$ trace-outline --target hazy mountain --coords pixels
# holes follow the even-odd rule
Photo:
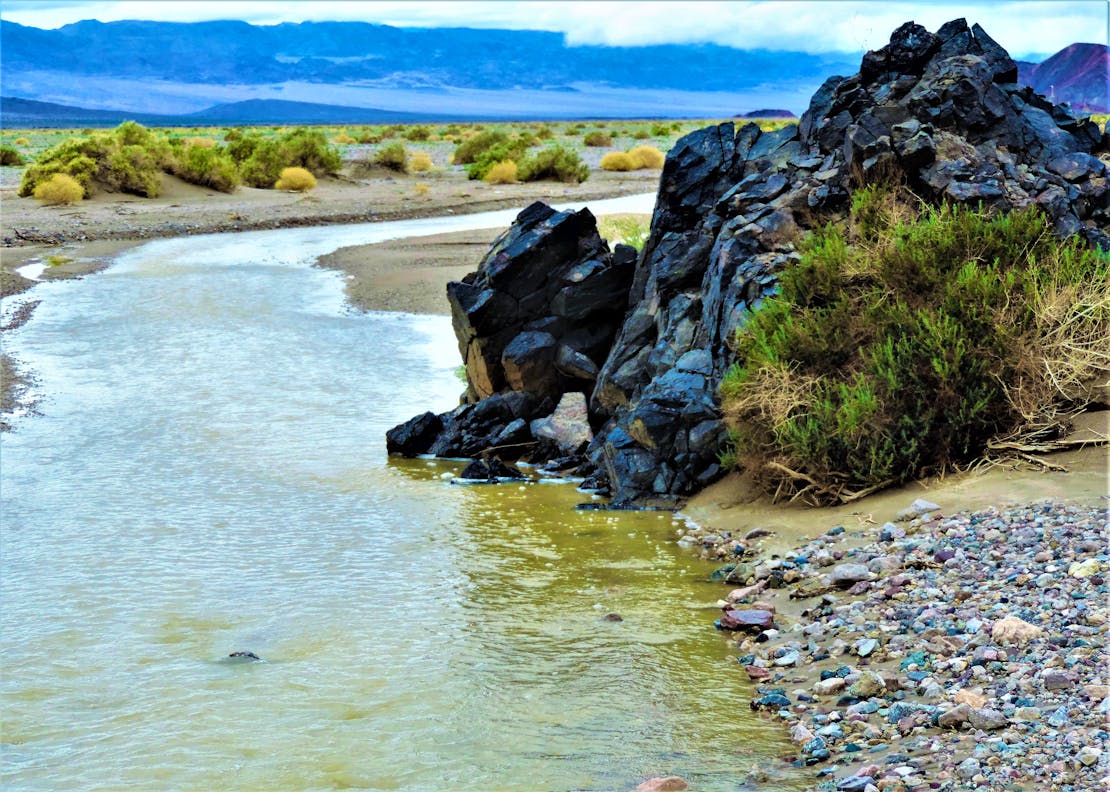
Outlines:
[[[0,20],[3,67],[0,83],[3,95],[99,109],[116,109],[162,114],[192,112],[214,105],[253,99],[281,99],[414,112],[504,116],[631,115],[726,115],[760,106],[783,106],[800,113],[814,89],[830,74],[854,72],[859,58],[761,50],[740,50],[714,45],[675,45],[640,47],[567,46],[561,33],[465,29],[411,29],[361,23],[308,23],[256,26],[241,22],[170,23],[141,21],[103,23],[86,21],[47,31]],[[486,113],[495,92],[517,92]]]
[[[149,126],[188,126],[286,123],[291,124],[372,124],[438,122],[480,119],[469,116],[450,116],[388,111],[375,108],[361,108],[276,100],[253,100],[217,105],[195,113],[175,115],[148,114],[117,110],[99,110],[3,96],[0,100],[0,126],[7,128],[88,126],[93,127],[114,126],[126,120],[133,120]]]
[[[1110,112],[1110,49],[1106,45],[1087,43],[1076,43],[1067,47],[1038,64],[1019,64],[1019,79],[1058,103],[1067,102],[1075,109],[1090,112]]]
[[[800,115],[817,87],[831,74],[849,74],[858,70],[859,56],[735,49],[714,45],[676,45],[633,47],[567,46],[562,34],[530,31],[401,28],[354,22],[304,23],[257,26],[238,21],[189,23],[84,21],[48,31],[0,20],[0,92],[3,96],[70,106],[55,119],[90,118],[90,111],[116,111],[128,117],[197,115],[191,123],[355,123],[466,118],[727,117],[769,107]],[[1022,77],[1039,90],[1078,107],[1105,108],[1107,55],[1104,45],[1074,44],[1039,64],[1022,64]],[[14,126],[13,101],[4,100],[4,126]],[[50,123],[47,109],[21,109]]]

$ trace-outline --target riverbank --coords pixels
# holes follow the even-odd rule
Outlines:
[[[1110,786],[1110,749],[1105,724],[1110,707],[1107,667],[1107,454],[1104,446],[1057,454],[1045,461],[1068,472],[999,467],[888,491],[847,506],[820,510],[762,502],[735,476],[703,492],[683,511],[691,521],[681,540],[722,561],[722,627],[759,626],[735,631],[739,684],[748,688],[752,707],[785,724],[798,750],[786,759],[812,769],[815,789],[996,789],[1095,789]],[[1084,432],[1108,432],[1110,412],[1088,414]]]

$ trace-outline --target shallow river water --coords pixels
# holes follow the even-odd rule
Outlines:
[[[784,771],[779,756],[788,749],[779,726],[748,712],[751,688],[712,623],[720,585],[705,582],[709,567],[675,544],[672,515],[574,511],[586,497],[567,484],[460,486],[449,483],[458,462],[388,459],[383,432],[418,411],[448,409],[458,400],[457,351],[447,318],[346,310],[340,275],[309,266],[314,258],[340,246],[464,227],[411,223],[256,232],[155,241],[122,255],[107,270],[78,282],[41,283],[31,296],[43,300],[29,324],[7,336],[6,347],[40,378],[41,414],[19,418],[2,440],[2,787],[6,789],[281,789],[628,790],[650,774],[681,774],[698,790],[802,788],[804,776]],[[753,765],[773,768],[774,780],[751,788],[741,783]],[[452,218],[479,227],[505,225],[514,213],[491,213],[488,220]],[[264,662],[227,662],[229,652],[253,650]]]

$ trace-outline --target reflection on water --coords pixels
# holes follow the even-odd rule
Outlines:
[[[735,789],[752,764],[783,767],[776,757],[787,749],[779,728],[747,711],[750,689],[711,624],[719,587],[704,583],[707,567],[674,546],[670,515],[574,511],[584,496],[565,485],[453,486],[444,479],[458,463],[386,458],[383,431],[422,409],[448,410],[458,399],[457,352],[446,318],[347,312],[338,275],[304,266],[331,247],[368,241],[349,229],[305,229],[160,241],[131,252],[99,276],[36,286],[42,302],[32,322],[10,336],[9,347],[42,378],[42,416],[22,419],[3,440],[3,624],[3,786],[7,789],[229,788],[288,789],[628,789],[651,773],[679,773],[702,789]],[[263,663],[226,663],[228,652],[253,650]]]

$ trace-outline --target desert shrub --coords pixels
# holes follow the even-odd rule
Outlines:
[[[13,141],[14,145],[19,146],[25,147],[30,145],[29,139],[25,137],[20,137]],[[91,132],[85,133],[90,134]]]
[[[429,185],[425,183],[417,183],[413,185],[413,191],[416,196],[420,198],[424,198],[428,196],[430,189]]]
[[[323,131],[305,128],[297,128],[281,136],[279,142],[281,151],[286,160],[285,166],[306,168],[317,177],[334,174],[342,167],[342,158],[338,151],[328,143]]]
[[[661,123],[654,123],[651,128],[651,136],[656,137],[665,137],[671,135],[672,128],[668,125]]]
[[[194,146],[206,148],[212,148],[216,146],[216,141],[210,138],[204,137],[190,137],[184,141],[184,145],[189,146]]]
[[[496,146],[509,143],[510,139],[506,133],[494,130],[481,132],[465,140],[457,146],[452,159],[453,163],[457,165],[473,164],[484,152]]]
[[[289,167],[304,168],[317,177],[336,173],[342,166],[342,160],[338,151],[329,144],[323,131],[304,128],[296,128],[285,132],[276,138],[267,138],[260,135],[245,135],[242,139],[228,144],[227,153],[238,164],[243,181],[252,187],[270,189],[280,177],[283,169]]]
[[[363,132],[358,137],[358,142],[361,144],[376,144],[382,142],[383,138],[381,134],[368,132]]]
[[[314,175],[306,169],[298,167],[287,167],[282,170],[279,178],[274,185],[274,189],[279,190],[297,192],[305,192],[316,187],[317,181]]]
[[[492,166],[483,177],[485,182],[491,184],[508,184],[517,182],[518,166],[514,161],[509,160],[500,162]]]
[[[404,139],[413,142],[420,142],[427,141],[433,132],[429,127],[420,125],[407,128],[403,134]]]
[[[349,135],[344,131],[336,135],[332,140],[332,142],[338,145],[349,145],[358,142],[356,138]]]
[[[238,141],[244,137],[243,129],[234,127],[227,130],[224,135],[224,141],[228,143]]]
[[[413,172],[426,172],[431,170],[433,165],[430,155],[424,151],[417,151],[411,157],[409,165],[409,169]]]
[[[719,395],[732,433],[734,458],[772,492],[822,502],[848,500],[875,489],[944,470],[979,457],[1002,436],[1049,440],[1067,427],[1069,410],[1085,403],[1085,382],[1110,373],[1110,255],[1086,248],[1080,239],[1058,240],[1043,216],[1033,209],[996,216],[958,206],[910,210],[871,187],[856,198],[853,215],[873,214],[854,230],[829,226],[813,233],[800,244],[801,262],[781,274],[778,292],[755,311],[735,339],[736,362],[722,382]]]
[[[612,137],[607,133],[599,130],[595,130],[584,135],[583,140],[584,144],[589,147],[606,147],[612,145]]]
[[[577,153],[562,146],[554,145],[528,155],[518,163],[518,179],[527,182],[550,179],[570,183],[580,183],[588,179],[590,169],[581,160]]]
[[[242,181],[239,170],[234,160],[222,149],[204,145],[187,144],[170,167],[170,172],[189,183],[211,188],[228,194],[238,188]]]
[[[372,158],[372,162],[375,166],[400,173],[406,173],[409,168],[409,155],[404,145],[398,141],[381,147]]]
[[[229,147],[229,154],[234,158],[248,151],[250,152],[240,163],[240,173],[244,182],[253,187],[266,189],[271,187],[280,177],[282,169],[291,166],[278,141],[259,137],[244,138],[242,148],[238,150],[235,144]],[[236,150],[236,155],[230,152]]]
[[[642,140],[649,139],[651,136],[649,132],[643,129],[638,129],[630,136],[634,139],[638,140]]]
[[[619,243],[631,246],[638,250],[642,249],[649,235],[650,215],[616,215],[614,216],[604,216],[598,219],[598,230],[600,235],[609,242],[614,245]]]
[[[665,155],[657,147],[646,145],[633,147],[628,153],[638,169],[662,169],[665,159]]]
[[[25,161],[23,157],[17,149],[12,146],[4,145],[0,147],[0,166],[16,166],[23,165]]]
[[[83,187],[86,196],[91,195],[97,184],[109,191],[120,191],[150,197],[159,195],[161,183],[160,172],[166,169],[173,160],[173,150],[164,137],[155,135],[145,128],[133,122],[126,122],[115,130],[86,137],[73,137],[65,139],[40,154],[23,174],[19,194],[25,197],[33,194],[36,187],[57,173],[63,173],[72,177]]]
[[[554,132],[550,127],[545,125],[538,128],[535,133],[535,137],[539,140],[551,140],[554,136]]]
[[[80,183],[72,177],[63,173],[55,173],[48,179],[38,184],[34,190],[34,197],[45,205],[67,205],[81,200],[84,195],[84,189]]]
[[[602,170],[611,171],[632,171],[639,167],[636,162],[629,153],[623,152],[609,152],[604,155],[599,163]]]
[[[481,151],[474,160],[466,168],[469,179],[485,179],[490,170],[499,164],[508,161],[517,162],[521,159],[528,148],[524,141],[518,139],[508,139],[497,143]]]

